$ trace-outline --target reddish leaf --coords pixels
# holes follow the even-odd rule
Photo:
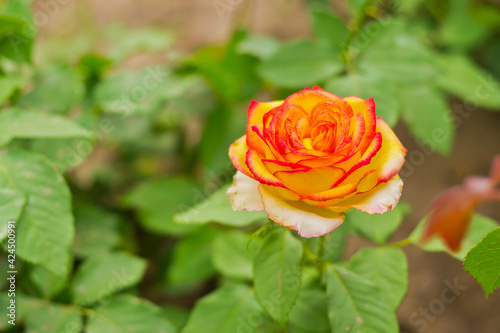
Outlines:
[[[475,195],[462,186],[456,186],[444,191],[433,204],[431,212],[422,240],[425,241],[434,236],[439,236],[451,250],[455,252],[459,250],[461,241],[464,237],[470,222],[472,214],[477,206],[478,201]]]

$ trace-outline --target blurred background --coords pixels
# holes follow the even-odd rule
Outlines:
[[[22,68],[20,83],[11,90],[10,103],[26,108],[38,108],[70,117],[93,131],[98,140],[38,140],[28,143],[32,149],[50,157],[67,176],[73,195],[76,224],[75,257],[80,261],[94,250],[90,238],[117,237],[108,248],[126,248],[152,261],[138,289],[141,296],[172,310],[169,315],[180,324],[197,299],[214,288],[213,268],[204,271],[205,259],[199,257],[201,277],[188,287],[175,284],[168,268],[173,259],[176,240],[190,234],[190,229],[170,222],[181,204],[190,205],[229,180],[234,171],[226,155],[229,144],[244,133],[246,109],[252,99],[263,101],[282,98],[306,86],[318,85],[335,94],[375,98],[378,113],[391,125],[409,152],[401,174],[405,184],[402,200],[412,208],[392,240],[405,239],[425,215],[431,202],[442,190],[459,183],[468,175],[487,175],[492,157],[500,153],[500,1],[492,0],[324,1],[272,0],[139,0],[41,0],[11,9],[21,16],[28,6],[32,11],[33,35],[22,34],[16,42],[20,49],[34,43],[27,52],[34,62]],[[408,293],[397,313],[402,332],[500,333],[500,295],[498,290],[486,300],[482,288],[462,267],[462,263],[445,253],[428,253],[410,245],[403,249],[408,256],[410,281]],[[425,315],[426,310],[435,306],[444,289],[457,282],[464,287],[454,301]],[[357,236],[350,237],[344,259],[369,243]],[[485,204],[479,211],[499,222],[499,204]],[[87,220],[120,221],[118,229],[113,222],[87,227]],[[177,283],[194,272],[184,267],[178,270]],[[433,138],[434,129],[440,129],[439,139]]]

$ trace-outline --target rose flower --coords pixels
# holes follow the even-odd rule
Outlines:
[[[402,189],[402,182],[398,174],[403,164],[406,150],[388,125],[375,114],[375,104],[373,98],[364,100],[354,96],[342,98],[325,91],[317,86],[293,94],[284,100],[265,103],[251,102],[248,111],[246,134],[234,142],[229,149],[229,156],[237,170],[233,184],[227,192],[234,210],[265,211],[271,220],[297,231],[302,237],[317,237],[330,232],[342,224],[345,218],[343,212],[354,208],[370,214],[386,212],[398,203]]]

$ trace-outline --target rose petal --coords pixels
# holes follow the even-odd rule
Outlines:
[[[379,182],[386,182],[399,172],[404,162],[404,158],[406,154],[407,150],[402,144],[390,127],[379,117],[377,117],[377,132],[382,133],[382,147],[375,157],[374,161],[372,161],[377,163],[369,165],[375,169],[380,170],[379,175]]]
[[[228,189],[226,193],[231,202],[232,209],[238,211],[242,210],[253,211],[260,211],[264,209],[262,201],[258,188],[259,182],[253,179],[238,171],[237,171],[233,178],[233,184]]]
[[[372,98],[364,100],[356,96],[352,96],[344,98],[349,104],[353,111],[354,116],[359,113],[362,114],[365,121],[365,132],[363,138],[359,142],[357,147],[353,146],[354,149],[363,151],[367,149],[374,137],[376,132],[376,121],[375,104]]]
[[[246,132],[247,140],[247,145],[255,150],[260,144],[260,140],[257,134],[251,129],[255,125],[261,125],[263,122],[263,118],[264,114],[268,112],[275,107],[281,105],[283,101],[275,101],[271,102],[263,103],[252,101],[249,106],[248,111]],[[252,146],[257,145],[254,147]]]
[[[312,90],[308,88],[306,88],[303,90],[295,93],[286,98],[284,102],[287,103],[292,103],[301,106],[306,112],[310,113],[316,104],[327,101],[331,101],[330,97],[316,90]]]
[[[386,183],[381,183],[370,192],[356,195],[336,205],[335,208],[344,209],[348,207],[355,208],[364,212],[371,214],[377,213],[380,214],[384,213],[390,209],[392,210],[397,204],[401,195],[403,183],[398,174]]]
[[[316,201],[325,201],[335,199],[340,199],[346,197],[346,196],[356,192],[356,184],[347,184],[345,185],[341,185],[325,191],[316,193],[312,195],[305,197],[304,199]]]
[[[341,168],[326,167],[308,170],[286,171],[279,171],[274,173],[277,179],[279,179],[284,186],[305,197],[313,194],[331,189],[337,180],[343,176],[345,172]]]
[[[328,233],[332,231],[342,224],[344,220],[344,215],[325,209],[319,209],[298,201],[286,201],[272,195],[266,191],[264,187],[260,184],[259,189],[264,205],[265,212],[273,221],[297,231],[303,237],[307,238],[320,236]]]
[[[256,179],[261,183],[274,186],[285,187],[267,168],[261,158],[255,150],[249,149],[246,154],[246,164],[250,170],[253,176],[252,178]]]
[[[246,154],[248,150],[248,147],[246,143],[246,136],[243,136],[230,145],[229,150],[229,155],[230,159],[237,170],[243,173],[249,177],[252,177],[252,174],[248,168],[246,164]]]

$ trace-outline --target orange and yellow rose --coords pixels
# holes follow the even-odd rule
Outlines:
[[[383,213],[392,208],[398,203],[402,189],[402,182],[398,174],[403,164],[406,150],[388,125],[375,114],[375,104],[373,99],[364,100],[354,96],[342,98],[325,91],[317,86],[293,94],[284,100],[264,103],[251,101],[248,111],[246,135],[235,141],[229,148],[229,156],[237,170],[233,184],[227,192],[234,210],[264,211],[273,221],[295,230],[303,237],[316,237],[330,232],[343,223],[345,211],[355,208],[368,213]]]

